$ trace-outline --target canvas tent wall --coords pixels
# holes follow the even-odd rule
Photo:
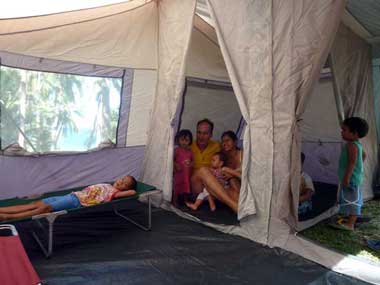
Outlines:
[[[213,138],[216,140],[220,140],[222,133],[227,130],[238,131],[241,119],[241,115],[237,101],[231,86],[227,86],[217,82],[212,83],[195,81],[188,79],[186,89],[183,100],[183,107],[180,120],[180,129],[190,129],[195,136],[196,132],[196,125],[198,121],[204,118],[210,119],[214,124]],[[193,111],[197,109],[197,113]]]
[[[127,171],[135,176],[140,176],[149,122],[149,115],[152,109],[157,79],[157,15],[156,4],[152,1],[132,1],[125,3],[91,9],[29,18],[9,19],[1,19],[1,66],[29,70],[82,76],[93,78],[115,78],[123,81],[123,87],[120,91],[120,117],[118,124],[116,145],[110,148],[78,152],[50,152],[46,154],[29,153],[24,157],[17,155],[8,149],[8,155],[0,157],[2,183],[3,189],[0,194],[1,198],[30,195],[103,181],[110,181],[123,174]],[[228,77],[220,51],[203,21],[197,16],[194,20],[193,37],[189,51],[189,62],[186,75],[208,80],[227,81]],[[2,113],[3,125],[8,117],[4,108]],[[13,173],[18,173],[20,177],[14,180],[6,177],[12,177]],[[120,29],[120,22],[124,22],[129,29]],[[113,161],[113,167],[103,167],[108,161]],[[16,129],[18,127],[11,122],[7,127]],[[19,40],[27,44],[16,47]],[[123,46],[128,46],[135,51],[128,51]],[[2,148],[8,147],[3,139]],[[112,49],[112,54],[105,52]],[[130,42],[136,43],[134,48]]]
[[[217,49],[215,39],[207,29],[202,30],[200,26],[208,26],[203,23],[196,27],[194,38],[205,38],[201,44],[190,41],[196,1],[179,1],[171,0],[149,1],[136,0],[101,8],[30,18],[0,20],[0,50],[6,53],[19,56],[19,67],[30,57],[42,65],[49,60],[92,65],[95,69],[109,67],[116,68],[120,78],[131,72],[125,81],[135,79],[135,73],[156,71],[158,76],[149,75],[152,81],[157,80],[151,100],[152,110],[147,116],[149,121],[145,147],[140,152],[144,157],[141,171],[143,180],[162,189],[164,201],[171,201],[172,162],[175,116],[183,92],[185,75],[220,81],[231,81],[241,113],[247,123],[244,133],[244,152],[241,194],[239,200],[239,212],[240,226],[217,228],[226,232],[243,236],[270,246],[284,247],[323,264],[333,267],[326,255],[320,257],[317,246],[305,242],[292,235],[297,223],[296,214],[300,170],[299,155],[301,144],[298,120],[303,113],[310,93],[330,50],[346,1],[334,0],[315,1],[281,0],[263,0],[247,1],[209,0],[205,2],[212,18],[221,52],[210,52]],[[23,174],[31,179],[40,174],[39,192],[54,186],[48,182],[64,169],[66,174],[59,183],[60,187],[69,187],[63,183],[76,184],[90,176],[92,180],[111,179],[129,169],[131,165],[126,160],[133,159],[137,168],[141,157],[137,157],[134,149],[125,147],[128,129],[118,134],[125,137],[124,141],[117,141],[118,148],[75,156],[54,157],[54,161],[62,158],[66,163],[48,162],[52,157],[1,157],[1,170],[2,181],[9,181],[7,168],[12,160],[14,170],[19,170],[19,165],[31,161],[22,168]],[[363,267],[360,278],[374,281],[371,266]],[[350,264],[346,263],[334,269],[341,272],[355,275]],[[134,90],[144,90],[144,80],[138,80],[136,74],[136,81],[142,84],[123,96],[132,98]],[[194,67],[186,67],[186,58],[199,55],[205,56],[202,60],[187,61]],[[80,165],[86,160],[87,172],[80,173],[79,168],[71,167],[72,163]],[[19,194],[30,194],[33,190],[16,187]],[[115,161],[116,172],[112,172],[113,167],[104,168],[110,161]],[[131,98],[131,105],[139,106],[139,99]],[[336,264],[345,257],[335,255],[333,260]],[[58,165],[45,175],[51,165]],[[69,177],[72,170],[79,174]],[[129,126],[132,134],[138,132]],[[359,262],[355,262],[356,269],[360,267]],[[103,155],[101,160],[94,153]],[[206,62],[211,68],[204,69]],[[223,71],[223,60],[227,66]],[[128,117],[129,124],[134,119]]]

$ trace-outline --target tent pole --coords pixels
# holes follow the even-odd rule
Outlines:
[[[345,117],[345,116],[342,99],[339,87],[338,80],[336,74],[335,65],[332,58],[331,54],[329,54],[328,58],[328,62],[330,67],[333,80],[333,88],[336,105],[338,115],[338,119],[340,124],[344,121]]]

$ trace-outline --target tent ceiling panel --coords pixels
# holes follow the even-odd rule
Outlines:
[[[187,59],[186,72],[186,76],[226,82],[229,82],[229,77],[225,65],[224,60],[217,42],[216,34],[213,28],[197,16],[195,16],[194,25]]]
[[[380,12],[380,2],[377,0],[359,0],[361,1],[353,0],[348,0],[346,8],[373,36],[380,36],[380,22],[379,18]]]
[[[348,25],[353,31],[365,39],[372,44],[373,54],[373,58],[380,58],[380,2],[377,0],[348,0],[346,8],[349,14],[361,25],[363,29],[367,31],[367,35],[361,33],[356,29],[350,25]],[[346,26],[349,23],[345,22]]]
[[[218,89],[196,86],[189,83],[187,89],[184,99],[184,106],[182,115],[180,129],[190,129],[192,132],[195,140],[196,132],[196,125],[199,120],[207,118],[214,122],[214,126],[213,139],[220,141],[220,137],[223,132],[227,130],[231,130],[236,131],[239,125],[241,118],[241,113],[234,93],[232,90],[222,89]]]
[[[304,113],[303,113],[300,125],[303,140],[309,142],[341,142],[340,128],[334,94],[332,78],[320,79],[318,83],[315,86]]]
[[[88,9],[92,9],[97,7],[108,6],[123,2],[130,2],[136,0],[77,0],[55,1],[53,6],[51,0],[35,0],[31,1],[19,0],[5,0],[1,2],[3,3],[2,8],[0,11],[0,18],[5,19],[38,16],[61,13],[72,11]],[[144,2],[149,2],[153,0],[147,0]]]
[[[214,26],[214,23],[209,12],[208,7],[206,1],[207,0],[197,0],[196,10],[196,14],[200,16],[203,20],[207,22],[209,25]]]
[[[27,32],[50,28],[82,22],[95,20],[100,18],[109,17],[113,15],[125,13],[131,10],[133,10],[151,1],[145,0],[136,0],[127,2],[95,8],[77,10],[75,11],[64,12],[47,15],[26,17],[18,18],[0,19],[0,35],[11,33]]]
[[[155,69],[157,64],[157,12],[156,3],[152,2],[138,8],[102,17],[95,18],[88,15],[88,21],[74,22],[59,25],[66,20],[60,18],[64,15],[73,13],[78,18],[77,13],[83,12],[85,16],[90,11],[104,10],[106,7],[39,17],[26,18],[39,22],[46,18],[53,20],[57,16],[60,20],[58,24],[49,27],[47,22],[38,24],[43,28],[30,31],[7,33],[7,27],[24,19],[4,20],[5,28],[0,20],[0,50],[44,58],[109,66],[148,69]]]

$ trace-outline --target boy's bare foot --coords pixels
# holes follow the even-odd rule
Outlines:
[[[193,210],[197,210],[197,206],[193,203],[187,202],[185,202],[186,206],[192,209]]]

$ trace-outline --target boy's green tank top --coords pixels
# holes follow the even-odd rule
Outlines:
[[[363,157],[362,155],[363,151],[362,144],[358,141],[354,141],[353,144],[355,144],[358,150],[357,155],[357,157],[354,169],[350,179],[350,183],[354,184],[355,186],[359,186],[362,184],[364,168],[363,170]],[[345,144],[341,152],[339,161],[339,165],[338,174],[340,182],[342,182],[345,174],[346,169],[348,165],[348,159],[349,161],[347,144]]]

